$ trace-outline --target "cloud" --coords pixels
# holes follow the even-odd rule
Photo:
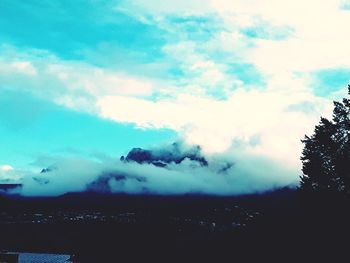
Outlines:
[[[259,18],[270,23],[271,25],[282,26],[287,26],[293,30],[291,35],[287,39],[281,40],[274,40],[258,39],[254,41],[255,46],[248,58],[250,62],[257,65],[261,70],[270,74],[278,74],[281,70],[296,71],[312,71],[326,68],[341,67],[348,67],[350,66],[345,54],[348,54],[349,48],[346,44],[349,40],[349,29],[346,25],[350,22],[350,18],[347,11],[341,9],[341,1],[328,0],[320,2],[318,1],[309,1],[306,3],[302,1],[277,1],[273,0],[263,1],[235,1],[233,4],[231,1],[221,0],[212,2],[224,19],[228,28],[234,28],[232,17],[243,15],[249,18],[250,24],[254,24],[254,19]]]
[[[275,188],[294,185],[296,184],[293,170],[288,169],[282,164],[275,163],[271,160],[257,156],[245,156],[237,152],[227,155],[208,155],[204,157],[209,161],[204,166],[200,158],[190,158],[195,155],[188,155],[189,152],[195,153],[199,156],[198,148],[192,148],[183,144],[177,144],[177,146],[163,146],[148,150],[155,159],[162,161],[167,160],[162,167],[153,162],[138,162],[131,160],[92,160],[77,158],[56,158],[49,169],[45,169],[40,173],[27,173],[23,178],[22,195],[31,196],[54,196],[72,192],[92,191],[106,193],[153,194],[175,195],[190,194],[239,195],[267,191]],[[184,158],[177,158],[183,154]]]
[[[203,1],[199,4],[195,1],[191,1],[191,6],[184,5],[181,1],[166,5],[166,9],[157,7],[153,1],[143,1],[135,0],[122,4],[124,9],[131,9],[140,15],[148,16],[161,20],[161,24],[165,24],[169,31],[177,29],[176,33],[181,37],[173,41],[179,44],[188,40],[188,36],[174,22],[170,24],[166,22],[171,16],[188,17],[194,14],[203,17],[217,17],[211,24],[221,24],[221,30],[211,31],[211,39],[195,41],[202,47],[203,54],[210,56],[210,49],[204,49],[210,45],[220,48],[225,47],[229,57],[234,57],[243,52],[239,59],[257,66],[263,73],[276,75],[281,72],[306,71],[312,71],[336,67],[350,67],[346,54],[350,53],[348,45],[350,32],[347,26],[350,21],[348,10],[342,8],[347,2],[342,1],[326,0],[321,2],[314,0],[306,2],[302,1],[279,1],[275,0],[259,1],[254,0],[248,1],[230,1],[226,0],[212,1]],[[279,32],[284,38],[270,36]],[[251,29],[255,30],[254,34],[247,34]]]
[[[301,148],[300,138],[307,132],[311,132],[315,123],[317,123],[320,114],[328,113],[330,109],[327,100],[315,97],[309,93],[299,91],[292,94],[288,92],[245,90],[241,89],[235,92],[229,100],[218,101],[213,99],[181,94],[174,100],[151,102],[146,100],[117,96],[102,97],[98,102],[101,116],[120,122],[132,122],[143,128],[168,128],[180,131],[187,143],[201,145],[206,152],[224,152],[232,146],[232,142],[240,142],[240,150],[246,153],[259,154],[275,158],[278,160],[296,165]],[[306,103],[314,106],[309,111],[305,111],[303,106]],[[251,138],[260,138],[256,144],[250,144]]]
[[[57,51],[57,47],[41,46],[30,40],[32,48],[15,46],[3,45],[0,62],[0,80],[4,88],[29,91],[38,96],[64,106],[122,123],[130,123],[142,129],[168,128],[174,130],[189,144],[200,144],[206,153],[226,153],[234,156],[238,150],[246,160],[266,160],[270,170],[279,169],[279,162],[294,171],[294,178],[298,179],[299,159],[302,146],[300,140],[306,133],[310,133],[321,115],[328,117],[332,108],[331,100],[346,94],[331,84],[326,94],[317,92],[318,82],[326,72],[341,68],[345,73],[350,68],[349,55],[350,18],[346,1],[335,0],[315,1],[246,0],[232,1],[227,0],[203,1],[154,1],[132,0],[115,3],[108,5],[112,11],[105,15],[105,7],[95,9],[103,16],[102,23],[87,28],[103,32],[92,39],[84,37],[68,43],[71,48],[77,42],[85,44],[79,56],[67,57]],[[112,28],[107,25],[126,25],[130,30],[124,34],[120,31],[121,38],[125,38],[124,45]],[[82,21],[90,21],[95,12],[82,16]],[[254,179],[258,180],[259,170],[250,170]],[[131,56],[126,60],[119,60],[124,52]],[[78,22],[73,29],[81,28],[82,24]],[[57,28],[55,23],[49,23],[52,28]],[[247,68],[253,74],[244,74]],[[102,36],[108,36],[108,41],[104,41]],[[142,60],[142,53],[149,59]],[[140,35],[142,41],[133,38]]]
[[[186,9],[182,2],[169,4],[166,10],[154,7],[154,2],[132,1],[130,5],[123,3],[124,10],[137,4],[140,8],[135,10],[137,14],[148,18],[149,23],[157,21],[165,29],[177,34],[178,38],[170,38],[163,49],[168,58],[177,62],[183,74],[178,77],[176,85],[180,86],[171,98],[161,99],[156,102],[122,96],[109,96],[98,98],[97,103],[102,116],[122,122],[131,122],[141,127],[167,127],[179,131],[188,143],[201,144],[206,151],[225,151],[238,141],[245,152],[264,155],[298,166],[301,147],[300,139],[306,133],[311,132],[313,126],[321,115],[330,116],[331,99],[321,98],[316,95],[313,85],[316,72],[337,67],[350,67],[346,54],[350,51],[347,40],[349,19],[348,12],[343,9],[344,3],[340,1],[327,0],[320,3],[316,1],[305,2],[301,1],[231,1],[222,0],[218,1],[202,1],[201,5]],[[221,23],[221,27],[215,27],[208,39],[191,39],[183,28],[178,27],[170,18],[174,16],[185,19],[193,17],[214,17],[212,24]],[[263,86],[255,86],[229,71],[229,65],[237,61],[251,65],[261,74],[265,82]],[[249,145],[250,138],[259,138],[259,142],[253,146]],[[250,34],[246,31],[255,30],[255,34]],[[120,109],[112,105],[123,105]],[[142,108],[142,112],[138,112],[137,107]],[[311,106],[305,111],[306,104]]]
[[[151,95],[154,87],[151,80],[141,77],[136,77],[120,72],[104,69],[85,63],[76,61],[72,62],[67,62],[56,57],[52,54],[41,50],[31,50],[19,51],[15,47],[3,45],[0,50],[2,55],[0,62],[0,79],[2,88],[28,92],[42,98],[70,108],[90,112],[94,112],[94,103],[97,97],[105,95],[125,95],[138,97]],[[46,59],[41,59],[43,55]]]
[[[0,167],[0,171],[5,172],[7,172],[13,170],[13,167],[10,165],[1,165]]]
[[[184,66],[187,72],[192,72],[194,81],[190,86],[186,83],[182,86],[188,93],[181,92],[181,86],[171,85],[164,87],[154,80],[140,79],[77,62],[66,62],[52,56],[48,61],[43,61],[25,53],[18,57],[30,59],[20,61],[15,57],[0,60],[0,69],[4,69],[0,77],[5,87],[29,91],[41,97],[73,109],[87,112],[122,123],[131,123],[142,129],[155,128],[167,128],[177,131],[187,143],[201,145],[206,152],[223,152],[238,144],[243,152],[268,156],[295,166],[299,165],[298,157],[301,150],[300,140],[304,134],[310,132],[320,115],[329,114],[330,108],[329,100],[315,96],[309,88],[309,80],[304,76],[286,72],[275,75],[269,79],[264,89],[249,88],[237,79],[235,88],[225,88],[230,82],[230,75],[224,71],[225,67],[210,60],[204,60],[203,56],[188,52],[189,59]],[[23,71],[23,67],[6,68],[7,63],[25,65],[38,73],[29,75]],[[219,99],[209,93],[215,87],[225,93],[226,99]],[[297,110],[294,105],[314,105],[308,111]],[[189,43],[177,50],[179,54],[174,53],[175,57],[188,48]],[[260,138],[254,145],[250,143],[255,138]],[[158,93],[156,99],[151,97]],[[46,88],[49,83],[50,89]]]
[[[23,171],[18,170],[13,167],[13,166],[6,164],[4,165],[0,165],[0,183],[15,182],[13,183],[19,182],[23,174]]]

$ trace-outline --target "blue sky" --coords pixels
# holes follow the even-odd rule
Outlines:
[[[329,115],[332,100],[344,96],[350,78],[349,43],[349,27],[350,19],[349,2],[340,0],[310,1],[275,1],[239,0],[234,3],[228,0],[209,1],[189,0],[170,1],[140,0],[121,1],[105,0],[98,1],[86,0],[73,1],[65,0],[1,0],[0,8],[0,164],[26,169],[37,165],[36,161],[44,156],[71,155],[93,158],[104,155],[116,158],[132,147],[145,147],[179,139],[191,144],[199,144],[207,154],[231,152],[239,145],[239,150],[247,155],[261,156],[286,163],[297,170],[299,166],[300,140],[305,133],[309,133],[321,115]]]
[[[19,165],[28,165],[39,157],[50,155],[56,155],[63,156],[76,155],[83,156],[87,158],[96,158],[106,156],[117,158],[135,146],[148,147],[158,143],[176,139],[176,134],[170,130],[162,129],[152,130],[136,129],[133,125],[115,122],[98,118],[92,115],[67,109],[34,97],[27,93],[23,92],[0,90],[0,112],[1,116],[0,135],[0,143],[2,146],[0,153],[1,162]]]

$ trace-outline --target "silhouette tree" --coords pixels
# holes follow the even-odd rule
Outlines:
[[[300,189],[307,192],[325,192],[350,193],[350,99],[345,98],[340,102],[334,102],[334,107],[332,121],[322,117],[319,124],[315,128],[314,133],[311,137],[307,136],[302,140],[304,147],[301,158],[303,165],[302,169],[303,175],[301,176]],[[348,93],[350,96],[350,85],[348,85]]]

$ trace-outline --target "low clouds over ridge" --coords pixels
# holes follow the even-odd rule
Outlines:
[[[105,193],[152,194],[164,194],[168,195],[191,194],[238,195],[267,191],[275,188],[296,185],[294,178],[294,172],[280,164],[273,164],[272,160],[259,157],[244,156],[237,154],[233,160],[231,156],[217,155],[202,156],[200,149],[196,147],[187,146],[181,143],[174,147],[174,145],[158,147],[153,149],[147,150],[149,154],[141,161],[130,151],[129,158],[121,159],[92,160],[77,158],[57,157],[52,165],[40,173],[26,173],[20,180],[24,183],[20,194],[32,196],[56,196],[71,192],[91,191]]]

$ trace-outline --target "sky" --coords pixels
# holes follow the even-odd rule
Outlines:
[[[264,168],[273,171],[282,164],[288,171],[275,173],[276,180],[287,177],[283,182],[297,182],[300,175],[301,140],[305,134],[310,134],[321,116],[331,116],[332,101],[345,96],[350,77],[350,1],[338,0],[309,1],[269,0],[81,0],[74,1],[66,0],[0,0],[0,176],[37,172],[57,158],[76,158],[94,160],[117,159],[134,147],[153,147],[175,141],[183,141],[189,145],[200,145],[207,156],[221,156],[251,164],[252,160],[266,160]],[[258,168],[254,178],[260,178]]]

